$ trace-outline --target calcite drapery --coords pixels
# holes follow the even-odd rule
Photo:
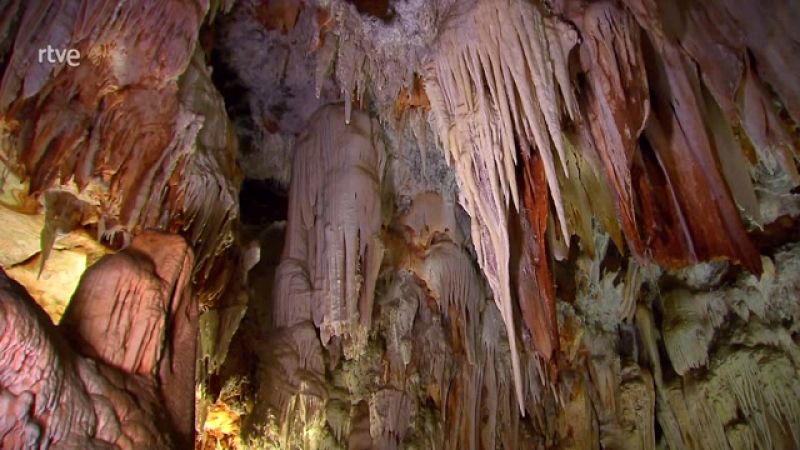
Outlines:
[[[460,180],[462,202],[473,219],[472,242],[458,240],[451,232],[466,221],[435,218],[436,194],[403,198],[400,185],[388,186],[385,196],[361,175],[346,189],[326,177],[303,176],[321,203],[346,204],[345,190],[358,192],[358,214],[313,210],[333,232],[324,238],[290,238],[331,264],[319,277],[303,273],[310,251],[281,268],[300,307],[282,299],[276,310],[280,330],[261,366],[278,362],[260,388],[292,393],[278,400],[285,429],[332,446],[502,447],[539,446],[643,448],[797,446],[795,316],[792,305],[767,305],[796,291],[785,251],[751,242],[758,235],[774,241],[771,225],[749,236],[745,230],[781,218],[775,225],[789,230],[797,224],[796,96],[793,72],[798,8],[790,2],[629,0],[625,1],[413,0],[383,3],[389,22],[358,15],[359,8],[344,0],[240,2],[263,22],[257,33],[239,28],[257,46],[265,33],[288,34],[275,48],[314,49],[308,76],[326,96],[315,103],[313,82],[282,83],[305,69],[290,57],[269,63],[279,82],[265,86],[250,78],[254,115],[269,136],[285,132],[271,115],[300,118],[341,93],[345,124],[351,107],[377,112],[389,153],[424,165],[430,150],[424,100],[413,80],[423,73],[438,136]],[[85,226],[117,248],[147,226],[184,231],[198,253],[196,276],[204,303],[213,303],[231,272],[214,268],[238,259],[223,250],[235,240],[235,175],[229,131],[200,52],[188,62],[205,3],[142,2],[144,14],[122,2],[116,9],[94,2],[52,2],[39,18],[48,40],[89,50],[91,69],[59,67],[50,72],[20,63],[26,52],[4,41],[0,47],[12,96],[0,128],[9,167],[44,200],[48,226],[42,237],[47,244],[59,230]],[[392,249],[375,295],[361,291],[379,265],[357,236],[377,233],[376,204],[403,209],[415,198],[401,227],[382,230]],[[115,39],[118,17],[130,35],[140,26],[180,36],[173,49],[152,51],[143,67],[125,67],[141,54],[111,45],[92,52],[91,38],[128,45],[137,38]],[[717,260],[725,284],[739,284],[748,297],[722,290],[721,281],[699,287],[674,270],[706,259],[734,261],[757,273],[764,267],[763,283]],[[1,35],[30,37],[38,16],[29,16],[19,28],[6,18],[37,9],[34,2],[11,1],[0,19]],[[486,291],[469,255],[473,244],[500,310],[485,305]],[[406,112],[394,99],[411,91],[422,109]],[[279,4],[291,6],[277,23],[259,13]],[[79,31],[107,29],[72,42],[70,20],[78,16]],[[522,340],[541,357],[513,351],[522,322]],[[413,126],[423,157],[400,137]],[[543,377],[537,362],[544,358],[559,370]],[[238,62],[256,73],[265,67],[246,56]],[[93,79],[98,72],[111,74],[118,86]],[[27,212],[37,208],[35,197],[19,201]],[[324,158],[305,157],[308,166],[325,166]],[[235,325],[214,336],[227,343]],[[753,293],[778,285],[765,299]],[[190,18],[181,24],[170,19],[173,13]],[[532,417],[520,421],[515,404]],[[699,290],[725,294],[711,299]],[[660,273],[651,261],[671,270]],[[130,122],[133,130],[114,132]]]
[[[555,2],[553,6],[570,24],[542,12],[541,6],[515,1],[487,1],[464,7],[444,24],[426,73],[426,90],[431,102],[433,126],[458,177],[463,205],[474,221],[472,234],[481,267],[488,279],[510,333],[514,330],[512,291],[509,285],[509,212],[519,208],[518,177],[513,167],[522,156],[534,151],[542,160],[562,240],[553,246],[568,245],[572,233],[581,236],[585,249],[592,251],[587,224],[575,218],[595,213],[614,235],[613,215],[618,217],[629,248],[642,262],[652,260],[670,269],[712,259],[731,259],[760,274],[761,262],[737,208],[737,202],[753,220],[760,218],[743,148],[752,139],[762,158],[777,158],[789,176],[797,180],[796,157],[786,125],[775,106],[764,103],[770,96],[753,68],[760,59],[765,65],[765,80],[776,82],[791,114],[792,91],[774,70],[779,57],[745,51],[751,41],[736,28],[754,28],[754,35],[763,37],[764,23],[745,24],[740,13],[720,4],[692,5],[683,14],[657,2],[633,1],[627,3],[567,1]],[[599,198],[589,178],[569,168],[574,145],[582,168],[602,172],[616,204],[612,213],[604,202],[587,203],[586,198]],[[552,304],[535,315],[549,318],[533,326],[533,315],[522,312],[529,331],[538,336],[533,347],[548,355],[554,338],[531,326],[555,330]],[[511,265],[513,270],[545,272],[545,261],[525,254]],[[517,300],[524,311],[533,299],[546,299],[549,287],[541,286]],[[573,215],[561,202],[570,191],[579,193]],[[738,70],[743,76],[721,73],[718,66]],[[566,63],[574,47],[578,48],[572,69]],[[707,27],[708,17],[719,15],[721,22]],[[548,195],[537,198],[536,204],[549,204]],[[550,286],[551,280],[543,276],[537,283]],[[557,247],[544,252],[564,256]],[[695,58],[704,72],[697,74]],[[730,37],[714,36],[728,30]],[[573,132],[571,126],[587,127]]]
[[[311,119],[309,128],[298,141],[290,193],[286,241],[281,264],[278,269],[275,295],[275,325],[281,327],[294,325],[305,320],[311,320],[320,328],[322,342],[327,345],[333,338],[343,338],[343,348],[347,357],[355,357],[363,350],[371,321],[375,283],[383,255],[383,248],[378,236],[381,225],[381,206],[380,187],[385,159],[383,144],[377,137],[377,124],[360,111],[353,114],[351,122],[346,125],[343,105],[334,105],[323,108]]]
[[[642,254],[644,245],[638,233],[634,194],[637,190],[631,174],[634,159],[638,151],[638,141],[650,111],[648,85],[641,48],[641,33],[631,15],[612,2],[598,2],[586,5],[582,15],[571,16],[580,30],[585,42],[581,47],[582,66],[593,69],[588,71],[586,93],[582,98],[587,119],[586,124],[590,130],[596,147],[597,157],[602,163],[611,189],[615,196],[618,217],[632,250],[638,254]]]
[[[274,330],[264,347],[264,356],[259,371],[258,415],[273,410],[277,420],[269,423],[268,441],[254,445],[325,447],[338,445],[359,448],[399,448],[413,441],[422,448],[517,448],[517,434],[506,432],[520,427],[511,375],[510,351],[499,311],[495,307],[457,229],[454,200],[446,201],[436,192],[420,192],[381,236],[391,257],[385,260],[375,299],[375,322],[364,352],[358,358],[342,359],[333,345],[323,349],[311,320]],[[531,404],[541,394],[535,382],[525,385],[525,397]],[[317,436],[316,441],[301,444],[308,435]]]

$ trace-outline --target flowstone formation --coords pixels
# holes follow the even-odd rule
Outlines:
[[[235,160],[236,138],[199,43],[199,29],[218,12],[230,7],[230,2],[90,2],[64,1],[3,2],[0,24],[2,73],[0,84],[0,182],[3,228],[15,231],[0,238],[3,257],[0,264],[9,276],[22,284],[58,323],[84,271],[104,255],[127,248],[137,235],[153,229],[182,235],[189,241],[195,256],[190,278],[201,309],[213,311],[201,317],[205,329],[220,328],[216,310],[235,302],[241,289],[238,236],[238,192],[241,176]],[[38,49],[48,47],[77,49],[81,56],[78,66],[37,62]],[[216,342],[203,346],[206,353],[225,353],[224,345]],[[183,421],[192,416],[189,404],[181,405]],[[193,339],[186,339],[193,344],[181,351],[194,354]],[[193,384],[191,375],[181,382]]]
[[[196,284],[204,306],[213,306],[232,279],[232,271],[220,270],[222,257],[236,241],[239,172],[235,162],[235,137],[226,116],[222,99],[212,83],[202,53],[198,48],[198,32],[209,11],[208,1],[115,3],[71,1],[10,2],[4,13],[0,35],[6,39],[3,49],[3,75],[0,84],[1,133],[0,158],[4,191],[13,195],[9,207],[31,214],[45,213],[45,227],[41,230],[42,267],[57,236],[79,229],[90,229],[96,240],[117,249],[129,243],[134,235],[151,228],[184,234],[197,249]],[[77,49],[83,57],[77,66],[37,63],[38,48],[49,46]]]

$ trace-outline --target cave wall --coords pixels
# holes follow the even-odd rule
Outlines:
[[[162,449],[191,447],[193,440],[194,375],[197,307],[189,282],[194,256],[186,241],[178,236],[157,232],[145,232],[136,236],[130,246],[115,254],[103,257],[86,271],[60,322],[56,325],[23,287],[0,270],[0,395],[0,444],[7,449],[51,448],[122,449],[147,448]]]
[[[90,227],[98,241],[118,249],[143,230],[156,228],[185,234],[198,249],[196,280],[203,305],[212,305],[230,280],[231,271],[219,270],[219,257],[236,241],[239,171],[235,162],[235,139],[218,92],[213,86],[201,52],[197,50],[199,30],[209,10],[208,2],[142,2],[120,5],[72,1],[13,2],[5,9],[2,34],[11,40],[4,58],[0,106],[3,111],[3,136],[2,157],[4,178],[22,182],[10,207],[48,214],[42,245],[45,258],[57,234]],[[38,49],[47,47],[75,49],[83,55],[78,65],[38,63]]]
[[[81,306],[80,276],[88,279],[104,256],[126,250],[148,229],[184,236],[191,250],[191,303],[201,314],[189,318],[177,353],[195,367],[196,448],[673,448],[794,448],[800,446],[800,385],[797,381],[798,217],[798,127],[800,103],[795,81],[799,9],[793,2],[624,0],[413,0],[381,2],[333,0],[145,1],[121,2],[0,0],[0,154],[1,208],[0,265],[56,320]],[[45,45],[80,50],[81,65],[40,64],[34,56]],[[185,396],[167,408],[184,434],[192,415]],[[82,357],[114,363],[114,357],[78,350]],[[183,372],[170,382],[185,388],[190,376]]]

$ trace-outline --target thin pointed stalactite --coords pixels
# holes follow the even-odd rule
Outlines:
[[[486,275],[506,326],[511,348],[515,382],[520,410],[524,411],[523,383],[514,317],[514,306],[510,279],[509,214],[512,208],[519,210],[520,204],[515,166],[520,158],[518,147],[524,154],[535,153],[541,158],[563,238],[568,242],[570,234],[562,200],[557,171],[566,172],[566,139],[561,129],[562,111],[567,109],[559,99],[573,99],[570,88],[559,83],[557,75],[566,73],[563,67],[553,68],[553,60],[564,62],[564,58],[553,58],[551,50],[561,56],[565,50],[553,27],[545,24],[546,18],[537,6],[518,1],[490,1],[480,3],[467,14],[447,25],[453,29],[440,36],[426,80],[426,91],[430,99],[434,125],[448,158],[456,170],[464,207],[473,219],[473,238],[481,267]],[[547,197],[538,201],[548,202]]]
[[[470,220],[461,224],[472,239],[458,240],[455,219],[442,221],[437,208],[448,189],[420,187],[388,169],[382,185],[397,215],[378,234],[387,251],[376,284],[372,332],[360,358],[343,357],[336,333],[325,333],[323,316],[354,310],[336,299],[310,300],[308,292],[315,279],[287,257],[277,277],[299,302],[282,301],[276,310],[284,319],[296,312],[303,317],[275,341],[285,370],[264,364],[263,392],[280,385],[280,405],[282,445],[319,431],[325,446],[452,448],[655,448],[747,448],[755,442],[792,443],[796,415],[791,403],[799,386],[786,363],[794,354],[782,330],[771,334],[747,322],[754,316],[775,327],[800,315],[775,292],[794,283],[794,250],[779,250],[780,270],[757,251],[749,230],[795,208],[769,206],[762,171],[780,180],[796,178],[792,85],[775,69],[782,58],[752,44],[771,25],[790,34],[785,18],[758,19],[751,37],[742,12],[718,1],[675,5],[650,0],[529,2],[516,0],[391,2],[398,14],[386,25],[363,17],[347,2],[333,0],[315,18],[311,82],[319,99],[331,78],[346,121],[366,110],[380,118],[389,154],[426,173],[429,125],[458,184],[454,193]],[[785,402],[763,387],[769,382],[749,366],[755,349],[786,392]],[[491,293],[484,292],[465,250],[471,248]],[[347,270],[324,273],[343,277],[344,290],[364,282]],[[417,73],[422,75],[426,99],[411,107]],[[291,189],[297,192],[321,177],[301,176]],[[720,344],[732,330],[747,335],[729,346]],[[412,127],[416,142],[406,146],[404,127]],[[289,245],[297,244],[296,226],[290,224]],[[336,246],[351,249],[353,241],[332,239]],[[491,297],[497,308],[482,305],[481,296]],[[400,50],[398,36],[414,38]],[[693,416],[690,400],[702,404]],[[786,431],[767,437],[769,427]],[[775,197],[787,199],[791,185]],[[752,13],[755,1],[741,0]],[[410,185],[426,194],[404,192]],[[705,294],[719,296],[700,305]],[[731,292],[713,293],[731,284]]]
[[[532,346],[545,361],[549,361],[559,349],[558,325],[556,315],[556,301],[549,256],[547,249],[546,231],[549,211],[548,192],[542,160],[537,155],[523,156],[520,193],[521,192],[523,208],[519,217],[521,257],[516,267],[517,292],[524,324],[531,335]]]

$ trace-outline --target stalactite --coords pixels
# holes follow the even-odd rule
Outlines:
[[[517,267],[517,293],[524,323],[532,338],[532,344],[536,351],[547,361],[558,351],[558,335],[555,306],[555,291],[552,280],[549,257],[546,245],[546,231],[548,223],[549,204],[547,200],[548,192],[542,159],[536,154],[523,157],[523,171],[521,191],[523,208],[520,216],[521,248],[522,255]]]
[[[368,448],[398,448],[415,445],[419,448],[517,448],[523,426],[519,418],[512,374],[511,353],[501,314],[493,305],[473,261],[466,251],[455,216],[455,205],[435,192],[423,191],[416,195],[404,211],[381,237],[392,256],[386,260],[376,291],[374,336],[358,359],[343,359],[334,340],[324,349],[309,318],[291,327],[278,329],[260,370],[263,387],[258,398],[273,411],[286,428],[268,432],[267,436],[283,436],[282,445],[308,447],[299,440],[301,430],[319,437],[316,442],[322,449],[329,445],[364,445]],[[524,393],[528,405],[534,405],[544,395],[540,386],[541,371],[531,359],[525,358],[525,368],[537,382],[526,383]],[[367,410],[343,408],[342,402],[367,404]],[[366,436],[358,424],[365,421],[366,414],[369,426]],[[315,355],[305,363],[302,354]]]
[[[481,267],[486,275],[506,325],[513,355],[514,375],[519,405],[523,406],[522,379],[516,340],[510,282],[508,220],[510,208],[520,208],[515,168],[518,158],[518,144],[524,155],[535,151],[541,158],[563,238],[568,242],[570,235],[557,174],[557,162],[566,172],[566,141],[562,130],[560,98],[574,99],[569,87],[559,84],[554,74],[557,70],[563,74],[563,68],[554,69],[552,51],[563,55],[564,49],[556,34],[547,34],[544,17],[537,6],[514,1],[510,2],[483,2],[448,26],[449,30],[438,39],[436,51],[426,77],[426,90],[430,99],[435,128],[451,163],[456,168],[464,207],[473,219],[473,238]],[[537,202],[547,202],[546,198],[538,198]]]
[[[632,16],[618,6],[610,2],[599,2],[586,6],[584,11],[572,13],[571,17],[578,24],[581,35],[586,41],[581,47],[581,65],[588,68],[586,96],[582,96],[587,124],[596,146],[597,157],[601,162],[615,198],[619,220],[630,248],[639,255],[644,249],[637,228],[634,193],[635,188],[631,173],[635,154],[638,149],[638,140],[650,111],[648,85],[641,48],[640,32]],[[586,151],[595,149],[587,144]]]
[[[417,75],[422,69],[424,58],[437,35],[440,18],[456,2],[452,0],[414,0],[392,3],[392,20],[380,21],[368,14],[360,14],[356,5],[346,0],[335,0],[321,3],[325,8],[318,25],[317,45],[323,39],[318,60],[316,90],[319,97],[323,78],[333,62],[333,76],[341,92],[340,98],[345,104],[347,122],[354,105],[362,104],[367,95],[373,99],[383,119],[389,120],[393,111],[393,102],[402,91],[413,89]]]
[[[761,81],[756,76],[752,68],[747,66],[744,77],[742,91],[739,103],[742,125],[762,159],[771,157],[777,159],[780,165],[794,183],[800,183],[800,175],[797,168],[796,162],[800,157],[782,120],[778,117],[778,113],[771,104],[771,99]]]
[[[191,364],[195,339],[178,335],[180,349],[161,345],[170,332],[162,303],[185,305],[185,291],[164,289],[192,280],[200,306],[214,308],[202,321],[201,358],[216,376],[198,383],[198,409],[212,408],[197,429],[230,428],[252,440],[242,446],[315,449],[420,448],[443,449],[590,448],[755,449],[800,447],[799,305],[796,299],[800,262],[797,240],[800,95],[796,80],[800,9],[791,1],[721,0],[673,2],[657,0],[244,0],[105,2],[76,0],[0,1],[0,222],[22,228],[0,237],[0,262],[11,277],[46,279],[67,260],[78,273],[108,251],[121,251],[97,264],[121,275],[111,284],[90,268],[61,325],[93,357],[149,380]],[[108,385],[81,384],[99,369],[49,343],[51,334],[0,273],[0,309],[20,316],[20,330],[41,353],[30,357],[47,387],[64,382],[65,402],[0,389],[0,403],[21,423],[55,405],[53,416],[85,407]],[[254,261],[238,238],[239,165],[249,177],[290,188],[284,254],[254,282],[244,275]],[[186,410],[187,375],[147,388],[141,404],[150,408],[152,393],[173,408],[175,392]],[[35,63],[36,50],[47,45],[81,50],[80,67]],[[180,234],[189,242],[177,251],[141,243],[149,228]],[[106,341],[79,319],[96,313],[121,325]],[[87,415],[72,423],[79,432],[116,433]],[[226,109],[238,117],[233,128],[217,86],[237,85]],[[99,300],[111,289],[130,309],[117,310]],[[147,409],[141,432],[158,431],[158,412]],[[233,400],[226,397],[234,379],[254,389]],[[120,332],[142,344],[113,351]],[[16,423],[0,420],[0,437],[20,431]],[[25,386],[0,368],[2,386]],[[267,249],[276,242],[245,228]],[[140,399],[124,395],[121,404],[130,411]],[[41,361],[55,362],[55,370],[42,376]],[[13,352],[25,346],[0,333]],[[70,434],[65,426],[52,431],[57,439]],[[110,383],[127,384],[110,368]],[[28,289],[37,299],[54,294]],[[19,358],[5,365],[21,372]],[[282,221],[269,232],[282,234]]]
[[[441,209],[442,198],[424,192],[416,197],[409,212],[402,219],[412,241],[425,248],[424,254],[411,257],[410,268],[421,280],[436,303],[450,333],[445,338],[454,354],[449,356],[438,350],[433,358],[442,359],[441,363],[454,365],[449,377],[444,369],[430,368],[427,376],[432,377],[440,383],[436,391],[441,393],[441,408],[448,436],[442,448],[480,448],[481,443],[491,443],[490,448],[496,448],[500,441],[513,441],[517,438],[512,419],[516,416],[513,384],[507,382],[511,369],[508,348],[503,352],[503,345],[508,339],[503,335],[504,327],[499,311],[485,303],[487,296],[472,262],[458,244],[458,236],[454,232],[453,209]],[[487,423],[481,423],[478,417],[487,417]],[[516,448],[506,442],[505,448]]]
[[[673,45],[664,43],[658,50],[665,66],[656,66],[655,70],[660,71],[667,67],[666,72],[658,75],[660,84],[654,88],[664,92],[671,92],[672,98],[654,107],[654,113],[649,120],[646,135],[663,167],[663,171],[672,183],[672,189],[684,221],[686,238],[690,245],[689,261],[694,262],[726,257],[739,262],[755,273],[761,273],[760,258],[750,239],[746,235],[742,221],[721,175],[714,151],[714,143],[706,130],[703,119],[702,100],[699,96],[699,81],[691,69],[690,62]],[[681,130],[681,134],[673,131],[669,138],[666,130]]]
[[[451,345],[463,358],[449,385],[443,383],[442,390],[444,396],[443,411],[447,411],[446,422],[451,434],[463,438],[450,441],[450,448],[475,448],[480,426],[476,419],[475,411],[480,410],[481,406],[477,390],[481,383],[482,362],[479,357],[481,337],[479,309],[483,299],[482,290],[477,283],[477,276],[470,262],[458,248],[449,244],[433,246],[420,275],[434,294],[440,306],[443,317],[448,319],[451,331],[450,340]],[[491,402],[497,400],[490,397],[485,400]]]
[[[756,13],[758,5],[750,1],[740,1],[734,7],[723,2],[708,2],[692,4],[685,14],[685,33],[682,42],[685,49],[698,64],[704,83],[714,100],[719,105],[726,120],[731,126],[744,128],[745,132],[742,138],[751,140],[761,158],[772,156],[779,160],[782,167],[797,183],[799,178],[794,160],[798,155],[784,121],[778,118],[778,110],[784,108],[792,120],[797,121],[797,90],[790,87],[783,74],[794,62],[784,58],[779,51],[764,52],[764,47],[779,46],[782,50],[786,43],[799,40],[795,30],[787,27],[787,20],[800,14],[797,8],[775,4],[780,12],[765,14]],[[738,153],[734,159],[741,158],[740,146],[727,140],[716,140],[721,152]],[[728,182],[735,194],[748,186],[747,176]],[[771,30],[784,29],[786,39],[774,40],[767,37]],[[767,93],[766,84],[771,86],[776,95]],[[752,214],[752,203],[742,205]],[[720,154],[722,164],[726,159]]]
[[[467,360],[472,365],[478,364],[476,352],[478,341],[478,333],[479,301],[482,296],[482,290],[478,282],[477,275],[470,261],[464,257],[463,252],[455,246],[447,244],[441,245],[437,244],[430,247],[427,255],[418,273],[420,277],[434,294],[443,316],[451,321],[451,327],[457,335],[452,338],[462,344]]]
[[[239,211],[238,192],[241,175],[235,159],[237,145],[233,127],[225,112],[224,100],[211,81],[211,70],[205,63],[203,53],[197,50],[179,84],[179,100],[200,125],[195,141],[189,145],[187,156],[172,166],[173,172],[167,183],[171,183],[182,169],[181,183],[167,192],[163,199],[174,212],[170,215],[163,214],[157,219],[155,214],[147,214],[146,220],[156,220],[173,231],[187,236],[196,253],[195,282],[202,285],[200,305],[216,305],[226,289],[237,290],[238,268],[230,267],[230,260],[238,258],[238,229]],[[187,124],[187,132],[193,126]],[[151,206],[145,210],[151,212]]]
[[[718,152],[718,159],[722,173],[734,199],[738,207],[743,210],[743,215],[757,224],[762,223],[762,217],[759,209],[757,195],[750,174],[750,164],[744,151],[738,143],[733,129],[728,121],[724,117],[719,105],[704,90],[705,107],[707,122]]]
[[[640,317],[642,296],[653,296],[655,279],[664,276],[653,263],[671,271],[709,260],[731,260],[758,274],[763,263],[745,227],[768,222],[753,171],[777,165],[791,177],[796,163],[791,144],[791,88],[773,72],[780,58],[750,49],[753,40],[737,28],[754,27],[756,36],[770,23],[783,30],[785,21],[772,18],[748,26],[741,13],[717,2],[686,5],[685,11],[650,0],[521,2],[516,0],[396,2],[394,16],[386,23],[362,14],[346,1],[321,2],[311,23],[314,91],[325,98],[326,83],[333,81],[346,118],[361,108],[375,112],[390,139],[410,126],[424,148],[428,133],[409,117],[421,117],[429,102],[431,127],[457,177],[459,201],[471,219],[471,241],[502,318],[508,347],[492,346],[510,354],[517,404],[539,420],[561,371],[576,370],[563,362],[555,286],[550,277],[559,277],[559,295],[578,296],[572,305],[583,333],[601,344],[587,346],[579,335],[565,336],[572,362],[581,359],[579,348],[594,356],[585,392],[574,391],[576,412],[582,400],[610,410],[586,419],[586,430],[596,429],[601,442],[632,442],[647,447],[651,431],[621,432],[620,385],[649,394],[650,384],[658,385],[655,410],[664,411],[664,364],[671,364],[682,377],[706,368],[713,356],[719,301],[709,310],[666,304],[663,339],[670,359],[648,369],[640,364],[633,366],[600,345],[616,346]],[[448,274],[443,261],[455,261],[460,249],[440,241],[457,242],[452,226],[434,239],[422,226],[441,227],[441,218],[415,200],[401,221],[403,231],[387,240],[388,266],[409,269],[429,291],[413,302],[387,301],[385,313],[401,323],[380,326],[386,340],[386,377],[395,390],[414,367],[411,311],[420,316],[432,300],[451,326],[444,333],[432,324],[419,344],[434,356],[443,350],[433,339],[464,340],[463,354],[469,362],[481,361],[480,347],[472,344],[475,322],[452,318],[472,315],[460,296],[436,296],[454,285],[463,293],[468,270],[453,262]],[[448,385],[452,368],[436,356],[426,363],[437,382],[433,395],[448,413],[450,429],[471,428],[463,413],[475,399],[458,394],[467,386],[496,376],[488,366],[506,367],[504,358],[489,358]],[[315,281],[300,265],[286,263],[278,277],[300,300],[294,313],[278,307],[280,314],[324,321],[311,292]],[[634,342],[633,357],[660,359],[654,322],[645,351]],[[409,111],[407,103],[418,96],[417,73],[422,75],[427,102],[420,101],[422,111]],[[517,312],[525,329],[521,337],[534,356],[518,350]],[[425,170],[426,149],[414,147],[413,164]],[[398,210],[404,210],[415,193],[395,193]],[[405,178],[389,189],[421,188]],[[486,403],[504,407],[499,388]],[[664,418],[664,428],[679,429],[678,421]],[[761,300],[752,300],[761,315],[768,309]],[[338,358],[337,343],[332,339],[330,358]],[[742,314],[751,314],[739,299],[736,308]],[[687,337],[700,330],[700,345]],[[397,159],[412,158],[402,146]],[[582,274],[573,278],[568,271],[575,265]],[[498,443],[490,432],[479,439]]]
[[[776,107],[760,102],[765,97],[761,80],[754,76],[746,45],[771,19],[740,21],[741,9],[732,10],[715,2],[693,3],[683,12],[647,1],[630,1],[620,6],[610,3],[556,2],[556,9],[574,22],[581,36],[588,39],[581,47],[581,65],[589,89],[581,99],[598,155],[616,199],[627,242],[636,255],[649,257],[667,267],[680,267],[692,262],[718,258],[734,259],[757,273],[760,269],[755,251],[745,234],[734,200],[755,222],[761,221],[745,155],[748,145],[746,134],[754,141],[762,159],[776,157],[791,176],[797,171],[783,120],[778,119]],[[725,229],[724,239],[709,238],[710,229]],[[756,53],[755,60],[775,64],[771,56]],[[765,114],[751,115],[760,103]],[[701,167],[704,175],[688,173]],[[754,34],[744,34],[742,30],[752,28]],[[703,188],[691,186],[701,180]],[[700,72],[694,70],[693,62],[698,64]],[[739,133],[742,126],[747,134]]]

